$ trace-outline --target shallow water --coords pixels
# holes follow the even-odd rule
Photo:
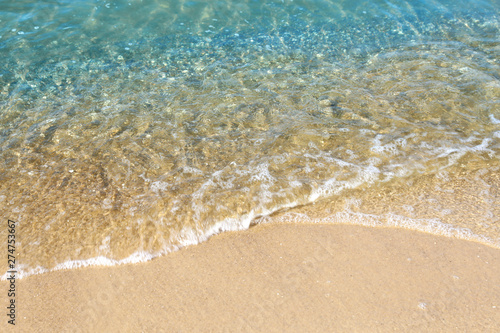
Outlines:
[[[500,7],[497,1],[206,1],[79,1],[0,1],[0,155],[0,216],[18,221],[19,258],[23,274],[79,265],[140,261],[202,240],[219,231],[242,229],[265,216],[289,208],[349,197],[368,189],[387,189],[399,182],[407,184],[422,177],[436,177],[445,187],[449,174],[497,175],[499,170],[500,130]],[[476,195],[491,203],[486,214],[462,222],[437,218],[425,231],[439,233],[443,226],[500,247],[497,185],[472,175],[469,180],[480,182]],[[409,207],[404,224],[419,228],[419,216],[413,216]],[[7,239],[3,223],[0,237]]]

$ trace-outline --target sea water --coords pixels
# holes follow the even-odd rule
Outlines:
[[[203,240],[221,231],[245,229],[254,223],[265,222],[270,215],[303,206],[322,211],[322,221],[410,227],[433,233],[455,230],[452,234],[500,246],[499,196],[500,104],[500,4],[494,0],[277,0],[265,1],[81,0],[1,1],[0,6],[0,191],[1,239],[7,239],[7,218],[17,222],[18,263],[22,276],[60,268],[142,261]],[[413,214],[417,201],[402,202],[397,212],[385,207],[376,214],[357,209],[365,202],[384,202],[376,196],[390,192],[397,198],[399,183],[410,188],[424,178],[434,180],[443,194],[455,191],[445,187],[456,178],[473,185],[469,197],[486,206],[467,220],[441,218],[449,208],[442,202],[439,214]],[[289,220],[309,221],[304,213],[287,216]],[[335,202],[345,203],[344,208],[331,209]],[[417,197],[425,204],[426,192]]]

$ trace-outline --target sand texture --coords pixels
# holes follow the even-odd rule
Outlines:
[[[17,281],[19,293],[16,331],[25,332],[360,332],[374,331],[500,332],[500,250],[474,242],[437,236],[398,228],[378,228],[348,225],[298,224],[264,224],[246,231],[221,234],[204,243],[190,247],[146,263],[113,267],[96,267],[54,272],[33,276]],[[7,289],[6,281],[1,281],[2,291]],[[3,327],[8,326],[4,317]]]

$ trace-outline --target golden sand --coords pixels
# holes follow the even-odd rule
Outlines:
[[[264,224],[246,231],[221,234],[204,243],[190,247],[146,263],[111,267],[97,267],[55,272],[33,276],[17,281],[17,288],[19,292],[16,331],[23,332],[360,332],[372,331],[498,332],[500,328],[500,250],[474,242],[449,238],[396,228],[378,228],[348,225],[294,224]],[[7,290],[6,281],[1,281],[1,289]],[[2,331],[8,323],[5,316]]]

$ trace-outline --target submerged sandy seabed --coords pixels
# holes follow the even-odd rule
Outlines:
[[[258,225],[246,231],[221,234],[204,243],[190,247],[146,263],[109,267],[96,267],[54,272],[33,276],[17,281],[17,331],[28,332],[278,332],[385,331],[461,331],[496,332],[500,330],[500,250],[479,243],[396,228],[378,228],[348,225],[302,224],[275,224]],[[2,290],[7,290],[7,282],[1,281]],[[5,317],[2,326],[7,325]]]

